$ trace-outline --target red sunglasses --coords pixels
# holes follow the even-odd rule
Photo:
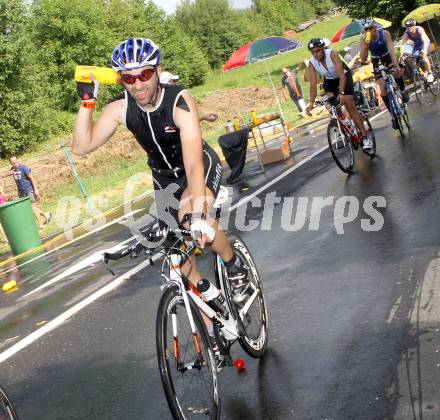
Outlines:
[[[137,75],[127,74],[121,74],[120,78],[123,83],[131,85],[135,83],[137,78],[138,79],[142,82],[146,82],[151,79],[155,72],[155,69],[146,69]]]

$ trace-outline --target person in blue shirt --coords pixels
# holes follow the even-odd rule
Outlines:
[[[29,196],[32,204],[32,209],[38,224],[39,229],[42,229],[44,224],[50,223],[52,217],[51,213],[45,213],[36,206],[37,200],[38,202],[39,192],[34,177],[32,176],[30,168],[25,165],[18,162],[17,157],[13,156],[9,159],[11,165],[10,172],[13,177],[17,187],[19,197],[24,197]]]
[[[387,95],[385,83],[379,70],[380,63],[390,69],[401,92],[402,98],[405,103],[409,101],[409,94],[406,92],[401,70],[397,60],[397,56],[395,50],[391,34],[386,30],[379,28],[374,18],[370,17],[360,20],[365,32],[361,35],[360,46],[360,53],[361,63],[367,63],[369,52],[371,56],[371,62],[373,66],[373,72],[381,93],[382,98],[389,111],[390,106]],[[399,128],[397,120],[393,118],[392,125],[395,130]]]
[[[425,64],[427,72],[427,82],[431,83],[435,80],[432,73],[431,64],[429,58],[431,44],[430,40],[425,31],[423,27],[417,25],[416,20],[410,19],[405,22],[406,30],[402,37],[403,41],[412,41],[413,45],[413,55],[419,55]]]

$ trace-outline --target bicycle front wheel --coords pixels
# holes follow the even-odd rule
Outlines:
[[[175,419],[220,419],[220,403],[217,370],[207,331],[199,311],[190,299],[190,308],[197,333],[193,334],[187,310],[180,291],[178,287],[171,286],[164,291],[159,304],[156,325],[156,343],[159,368],[163,387],[171,413]]]
[[[18,420],[18,417],[12,404],[5,391],[0,387],[0,419],[3,420]]]
[[[418,70],[414,70],[413,73],[413,79],[414,89],[417,101],[422,105],[424,93],[424,83]]]
[[[246,299],[242,302],[236,304],[233,300],[233,294],[225,270],[223,270],[224,287],[227,292],[227,298],[231,307],[233,307],[233,311],[235,319],[239,319],[245,333],[239,339],[240,344],[246,353],[255,358],[259,358],[263,356],[267,348],[268,340],[268,321],[267,308],[260,276],[253,258],[248,248],[241,238],[235,234],[228,234],[228,239],[231,246],[237,256],[247,268],[249,285],[246,294]]]
[[[346,173],[351,173],[353,169],[354,165],[354,156],[352,143],[345,133],[340,130],[337,120],[332,119],[328,126],[327,134],[329,146],[332,155],[336,163],[341,170]]]

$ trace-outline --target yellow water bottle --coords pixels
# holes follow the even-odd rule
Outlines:
[[[233,120],[233,125],[236,131],[240,130],[240,124],[237,116],[234,116],[232,122]]]
[[[255,110],[252,110],[251,113],[251,119],[254,124],[257,122],[257,116]]]
[[[85,83],[92,83],[90,77],[90,73],[93,73],[94,77],[102,84],[118,84],[120,81],[119,74],[111,68],[102,67],[94,66],[78,65],[75,70],[74,79],[76,82]]]
[[[370,43],[371,39],[371,32],[369,31],[367,31],[365,35],[365,43],[368,44]]]

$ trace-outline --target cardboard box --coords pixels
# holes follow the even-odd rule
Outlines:
[[[282,147],[268,149],[261,152],[261,160],[263,164],[267,164],[277,162],[285,159],[289,157],[289,153],[287,152],[286,154],[285,148],[281,146]]]

